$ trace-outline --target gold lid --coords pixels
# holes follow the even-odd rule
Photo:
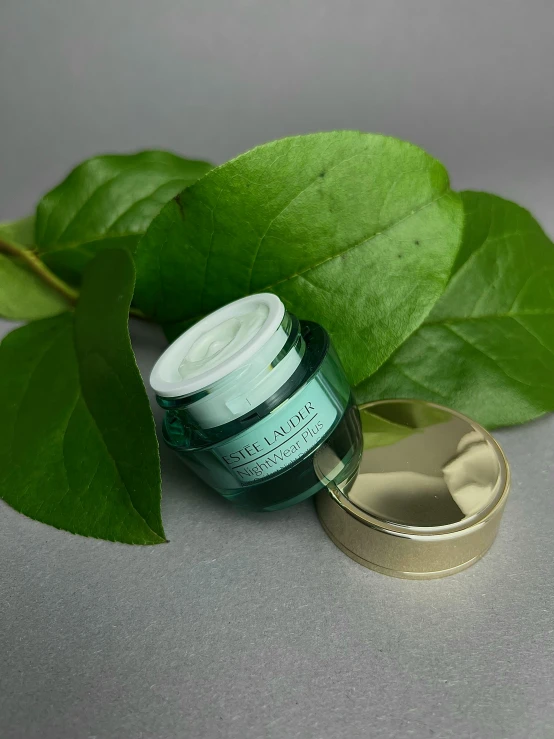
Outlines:
[[[399,577],[419,579],[440,577],[453,574],[469,566],[485,554],[494,541],[509,488],[509,468],[499,445],[485,429],[465,416],[447,408],[421,400],[389,400],[369,403],[360,409],[365,448],[358,471],[343,483],[332,483],[326,475],[336,468],[337,461],[328,448],[323,447],[316,456],[316,470],[328,487],[316,496],[316,507],[323,527],[335,544],[356,561],[379,572]]]

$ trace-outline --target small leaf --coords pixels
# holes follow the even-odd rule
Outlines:
[[[34,320],[55,315],[68,310],[68,302],[60,295],[42,282],[40,278],[33,273],[15,258],[0,254],[0,316],[12,320]]]
[[[147,151],[129,155],[108,155],[91,158],[75,168],[62,183],[42,198],[37,208],[35,237],[37,246],[44,260],[54,272],[73,284],[78,284],[84,267],[95,253],[106,248],[122,247],[133,251],[139,239],[161,207],[179,192],[212,168],[207,162],[185,159],[171,153],[162,151]]]
[[[440,408],[416,404],[412,404],[407,412],[402,405],[396,406],[386,404],[382,407],[369,406],[360,408],[360,415],[365,449],[388,446],[394,444],[415,433],[419,433],[422,429],[451,420],[451,414]],[[392,411],[393,418],[385,417]]]
[[[32,215],[15,221],[0,223],[0,238],[4,238],[9,241],[14,242],[26,247],[34,246],[35,216]]]
[[[415,433],[418,429],[396,423],[370,412],[368,409],[360,413],[361,418],[364,444],[364,449],[368,449],[387,446],[394,444],[403,439]]]
[[[127,324],[134,279],[132,259],[123,249],[99,253],[86,270],[82,291],[75,314],[67,313],[30,324],[9,334],[0,346],[0,495],[11,506],[32,518],[78,534],[134,544],[153,544],[165,541],[160,512],[161,488],[157,442],[151,410],[131,349]]]
[[[67,310],[69,306],[68,301],[30,269],[23,258],[18,256],[18,252],[32,243],[32,233],[34,218],[32,217],[13,222],[0,224],[0,316],[12,320],[34,320],[55,315]],[[4,247],[9,247],[10,254],[4,253]]]
[[[228,302],[251,293],[267,291],[277,293],[297,316],[321,322],[330,333],[351,379],[356,382],[376,370],[420,324],[445,288],[460,241],[463,213],[459,197],[450,191],[447,174],[441,164],[413,145],[383,136],[344,131],[288,138],[259,147],[218,168],[170,201],[154,220],[136,250],[137,280],[135,302],[145,313],[166,324],[168,335],[175,335],[194,320]]]
[[[554,246],[531,215],[516,204],[485,193],[464,192],[462,196],[466,213],[464,237],[456,263],[456,270],[447,289],[425,322],[376,374],[361,383],[355,391],[360,402],[387,397],[418,397],[441,403],[466,413],[488,427],[522,423],[554,409]]]

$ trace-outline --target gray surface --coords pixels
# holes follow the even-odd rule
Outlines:
[[[131,548],[72,536],[28,520],[4,506],[0,523],[1,591],[0,734],[6,738],[76,739],[139,738],[334,739],[338,737],[432,737],[551,738],[554,733],[554,532],[554,422],[554,417],[498,434],[513,466],[514,484],[498,541],[482,563],[452,578],[429,582],[399,581],[371,573],[347,559],[322,533],[310,502],[271,516],[239,514],[187,477],[179,462],[162,449],[165,524],[171,544],[152,548]],[[387,132],[419,142],[448,165],[455,186],[489,189],[529,205],[552,234],[554,230],[554,88],[552,84],[554,8],[550,2],[471,1],[293,2],[139,0],[80,2],[73,0],[2,0],[0,15],[0,219],[28,213],[36,199],[82,157],[102,151],[160,146],[221,161],[259,142],[290,133],[345,127]],[[140,366],[147,373],[163,343],[155,328],[133,327]]]

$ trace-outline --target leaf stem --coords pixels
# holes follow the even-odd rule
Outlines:
[[[75,306],[79,297],[79,292],[52,273],[33,250],[20,247],[0,238],[0,252],[20,260],[45,283],[61,295],[71,306]],[[136,308],[131,308],[129,312],[130,316],[146,321],[153,321],[148,317],[142,311]]]
[[[70,305],[75,305],[78,298],[78,292],[72,288],[50,271],[47,267],[32,250],[19,247],[4,240],[0,239],[0,252],[16,258],[20,260],[45,283],[65,298]]]

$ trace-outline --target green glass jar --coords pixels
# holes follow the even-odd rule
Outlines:
[[[248,509],[269,511],[286,507],[314,495],[331,480],[338,484],[353,474],[358,466],[362,450],[362,437],[359,414],[343,369],[325,330],[318,324],[300,320],[287,312],[279,298],[271,294],[259,294],[238,300],[207,316],[177,339],[160,358],[152,371],[151,382],[160,406],[166,410],[163,426],[164,439],[199,477],[233,503]],[[322,454],[331,461],[324,481],[318,475],[315,457]]]

